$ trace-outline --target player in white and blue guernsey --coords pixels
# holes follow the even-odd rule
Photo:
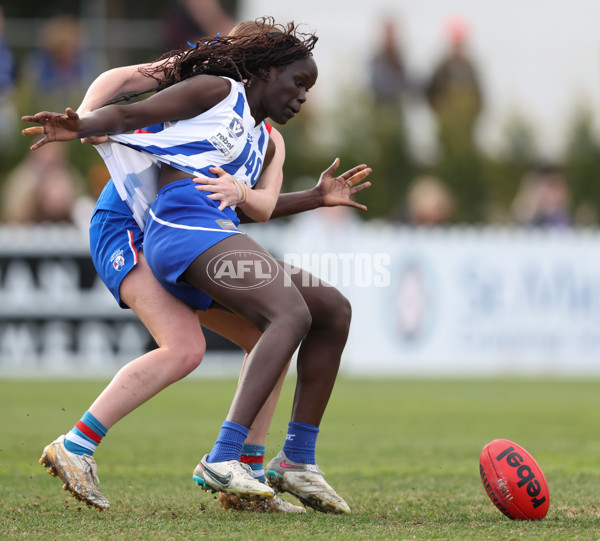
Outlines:
[[[233,207],[218,210],[218,204],[205,197],[198,197],[196,184],[189,178],[169,185],[157,199],[157,189],[160,166],[170,165],[193,176],[214,176],[209,167],[217,166],[251,189],[260,176],[266,153],[269,136],[264,122],[256,123],[250,112],[243,83],[227,79],[231,88],[226,98],[197,117],[176,122],[167,122],[147,133],[111,136],[112,142],[96,146],[107,165],[118,193],[131,209],[135,219],[145,235],[145,252],[148,262],[163,286],[181,300],[195,309],[206,310],[212,302],[211,298],[198,289],[190,286],[180,279],[192,261],[207,248],[231,235],[241,233],[237,228],[239,219]],[[181,198],[174,206],[175,216],[165,215],[164,205],[158,217],[150,208],[150,202],[163,203],[167,192],[169,202],[175,197]],[[188,212],[183,220],[181,207],[192,201],[203,206]],[[171,256],[167,265],[159,262],[167,248]],[[155,269],[161,268],[160,275]]]
[[[104,143],[96,147],[104,159],[121,198],[126,201],[141,229],[145,229],[150,205],[156,198],[158,175],[157,163],[170,165],[188,173],[193,177],[199,175],[214,176],[208,168],[216,166],[220,167],[250,188],[255,184],[261,172],[269,136],[264,121],[256,125],[248,107],[243,83],[228,79],[232,87],[227,97],[209,110],[196,117],[177,122],[169,122],[145,129],[142,133],[114,135],[110,138],[117,143]],[[136,149],[137,153],[127,149]]]
[[[158,196],[150,208],[145,235],[145,253],[155,275],[164,282],[174,286],[185,284],[200,290],[220,304],[248,319],[264,332],[250,355],[248,369],[238,388],[227,420],[211,453],[203,458],[194,473],[196,481],[207,489],[237,493],[245,497],[271,498],[273,493],[256,483],[239,464],[239,451],[251,424],[290,355],[302,343],[298,359],[299,377],[290,429],[293,434],[277,459],[269,464],[272,482],[284,490],[291,471],[309,473],[314,466],[314,449],[319,425],[335,380],[341,352],[327,362],[308,354],[311,319],[305,302],[293,283],[286,283],[284,272],[276,272],[267,281],[256,286],[257,275],[233,277],[241,281],[224,283],[212,262],[231,256],[234,262],[250,263],[256,269],[270,257],[258,244],[236,230],[236,218],[231,211],[206,193],[200,193],[183,166],[198,171],[204,149],[198,145],[196,154],[181,155],[180,148],[191,142],[180,139],[172,145],[144,146],[144,151],[160,164]],[[80,118],[69,110],[65,116],[43,113],[25,119],[42,123],[46,137],[34,147],[52,140],[66,140],[104,133],[119,133],[157,122],[170,122],[170,126],[185,125],[187,116],[199,118],[232,94],[232,83],[216,75],[247,79],[246,100],[253,120],[251,138],[231,143],[224,130],[239,133],[239,125],[223,122],[212,135],[225,146],[212,145],[222,153],[231,152],[233,167],[245,167],[250,182],[267,154],[268,144],[253,155],[251,148],[266,116],[284,124],[298,112],[316,78],[316,68],[310,54],[315,37],[298,39],[291,24],[282,34],[265,33],[244,43],[230,40],[198,46],[196,55],[185,54],[169,81],[185,80],[163,90],[148,100],[125,106],[110,106]],[[247,184],[238,184],[237,203],[245,203],[244,212],[253,213],[261,202],[257,196],[248,197]],[[342,499],[329,509],[333,512],[350,512]],[[129,149],[142,147],[136,139],[127,141]],[[236,47],[243,48],[244,55],[236,57]],[[136,174],[146,172],[143,166]]]

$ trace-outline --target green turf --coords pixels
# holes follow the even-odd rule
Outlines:
[[[353,508],[352,516],[332,516],[310,512],[301,516],[289,516],[224,512],[212,496],[194,486],[190,473],[202,454],[212,446],[236,382],[195,379],[177,383],[114,427],[96,454],[103,493],[111,500],[111,510],[102,513],[85,508],[60,490],[61,482],[49,476],[38,462],[43,446],[72,426],[103,386],[103,382],[0,381],[0,537],[54,539],[328,539],[474,539],[567,540],[600,538],[600,396],[597,381],[485,381],[341,380],[337,385],[319,436],[318,461],[330,482]],[[544,471],[551,490],[550,510],[545,520],[537,522],[512,522],[495,509],[485,494],[477,469],[480,448],[494,438],[508,438],[521,444],[533,454]],[[285,432],[294,382],[288,381],[266,448],[269,457],[280,448]]]

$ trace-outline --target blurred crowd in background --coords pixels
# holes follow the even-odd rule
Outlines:
[[[536,149],[535,132],[524,119],[515,119],[507,132],[503,150],[492,157],[481,149],[476,136],[477,122],[487,105],[483,89],[486,67],[472,61],[471,24],[466,17],[455,16],[442,27],[446,46],[437,63],[428,67],[428,78],[417,78],[407,71],[402,42],[402,28],[388,20],[382,22],[377,34],[379,42],[364,68],[365,80],[354,91],[345,92],[341,81],[339,111],[332,111],[330,122],[336,122],[336,138],[327,149],[310,133],[317,114],[309,102],[297,119],[281,129],[287,143],[284,192],[305,187],[307,177],[314,180],[337,154],[347,167],[364,162],[373,167],[373,188],[362,193],[359,199],[370,208],[360,218],[382,220],[412,226],[439,226],[455,224],[496,224],[557,228],[598,226],[600,218],[600,143],[594,133],[588,111],[574,116],[570,138],[562,155],[542,158]],[[185,47],[203,36],[225,33],[238,22],[237,1],[201,0],[146,1],[142,18],[137,7],[118,0],[103,0],[104,31],[93,11],[94,2],[34,1],[21,6],[0,2],[0,223],[21,224],[66,221],[87,228],[94,202],[109,177],[96,151],[77,143],[47,145],[34,153],[27,150],[31,141],[20,135],[20,116],[43,110],[63,111],[66,105],[77,107],[92,79],[110,67],[153,60],[166,51]],[[436,122],[436,151],[425,160],[412,150],[406,111],[415,100],[427,104]],[[111,29],[110,20],[125,22],[116,39],[99,42],[96,34]],[[96,22],[92,30],[85,23],[93,18]]]

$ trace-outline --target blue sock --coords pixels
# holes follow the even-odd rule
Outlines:
[[[82,454],[93,455],[97,447],[108,430],[105,426],[88,411],[86,411],[80,420],[65,437],[64,445],[67,450],[75,454],[84,455]]]
[[[264,464],[265,446],[249,444],[244,444],[241,453],[241,462],[250,466],[252,470],[252,476],[262,482],[267,482],[264,473]]]
[[[229,421],[224,421],[217,439],[213,448],[207,458],[207,463],[221,462],[231,460],[240,460],[242,447],[249,433],[249,429],[237,423]]]
[[[288,425],[288,431],[283,449],[286,457],[295,462],[306,464],[316,464],[315,454],[316,440],[319,432],[319,428],[312,425],[290,421]]]

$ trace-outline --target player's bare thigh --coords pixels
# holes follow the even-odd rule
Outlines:
[[[203,326],[220,335],[226,338],[240,347],[246,352],[250,352],[262,334],[257,328],[245,319],[238,315],[224,309],[218,308],[211,308],[205,311],[198,311],[198,319]]]
[[[166,291],[153,275],[142,253],[140,251],[138,264],[134,267],[122,281],[119,291],[122,301],[128,305],[137,315],[156,341],[159,346],[175,346],[186,343],[191,346],[190,342],[199,341],[198,345],[204,343],[200,325],[195,311]]]

